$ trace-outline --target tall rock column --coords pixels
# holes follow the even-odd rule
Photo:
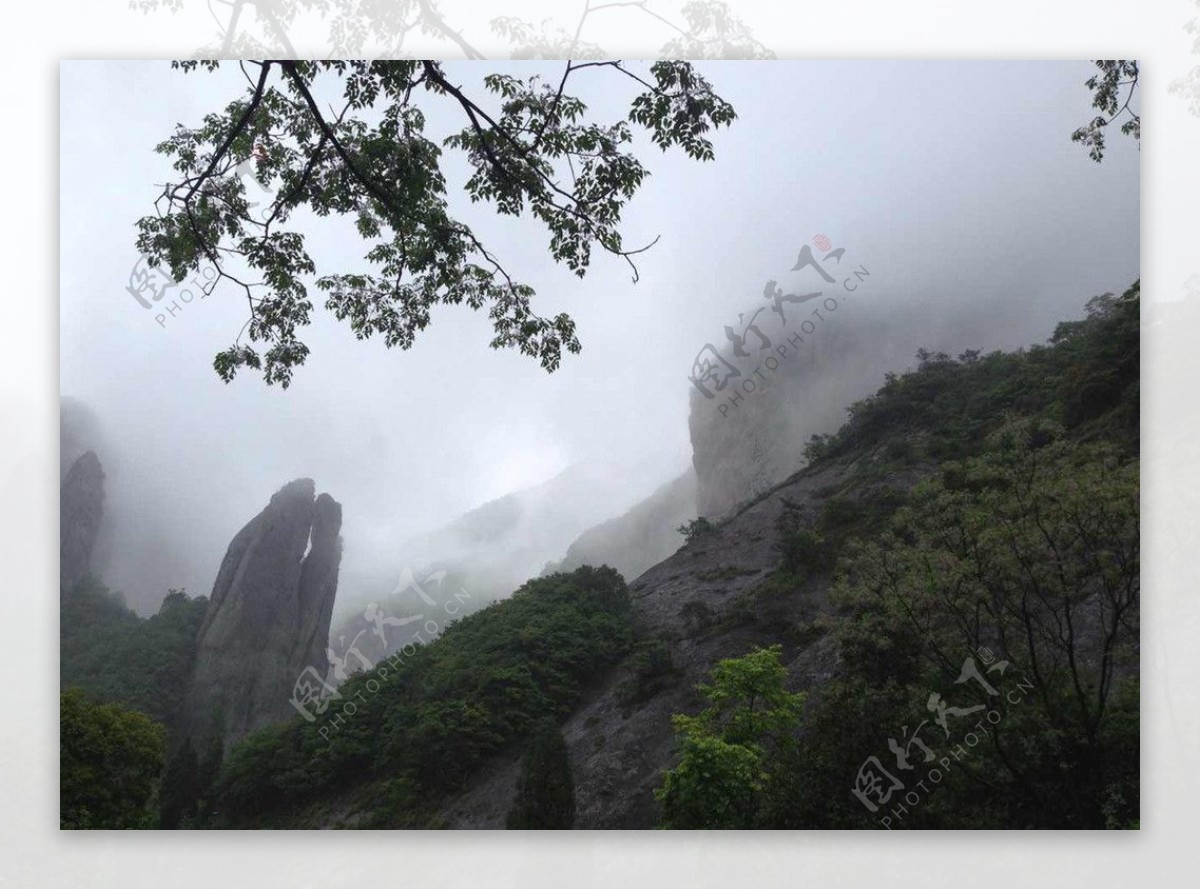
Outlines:
[[[87,451],[74,461],[60,483],[60,591],[67,594],[89,573],[93,550],[101,525],[105,495],[104,488],[105,475],[94,451]]]
[[[316,495],[312,479],[298,479],[286,485],[271,498],[270,503],[233,538],[218,572],[206,616],[198,634],[195,668],[185,708],[186,733],[206,747],[219,735],[226,752],[237,739],[256,729],[297,716],[290,702],[298,674],[310,666],[323,678],[328,668],[326,650],[341,556],[341,506],[327,494]]]

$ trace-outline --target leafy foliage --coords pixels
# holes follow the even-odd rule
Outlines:
[[[677,531],[685,537],[685,542],[689,544],[701,539],[706,535],[712,532],[715,527],[709,520],[703,517],[699,517],[688,521],[678,527]]]
[[[462,785],[485,758],[525,738],[548,717],[563,717],[578,704],[585,683],[629,654],[633,641],[628,590],[613,569],[584,567],[575,571],[531,580],[509,598],[455,622],[438,639],[397,661],[397,666],[382,682],[372,675],[355,675],[339,688],[343,701],[355,702],[355,710],[334,733],[328,731],[337,700],[322,723],[307,724],[299,719],[254,733],[234,747],[218,779],[218,810],[231,821],[289,816],[304,800],[330,795],[345,784],[386,783],[386,793],[376,807],[372,824],[383,826],[427,825],[439,800]]]
[[[873,455],[887,443],[902,442],[909,448],[905,463],[961,459],[980,453],[987,436],[1005,424],[1011,416],[1038,417],[1062,425],[1073,438],[1110,440],[1126,454],[1135,451],[1138,442],[1139,338],[1140,283],[1136,283],[1118,298],[1108,293],[1089,302],[1087,319],[1059,324],[1048,346],[982,356],[968,351],[955,359],[941,353],[919,352],[917,369],[903,374],[889,374],[878,393],[851,406],[846,424],[835,434],[810,444],[810,459],[845,459]]]
[[[119,596],[110,592],[91,578],[70,591],[64,592],[61,601],[60,638],[60,681],[63,687],[79,687],[97,700],[121,704],[146,714],[156,721],[170,726],[190,676],[195,653],[195,639],[207,608],[207,597],[189,598],[184,591],[171,590],[164,599],[157,614],[143,620],[125,607]]]
[[[140,713],[119,706],[94,703],[79,689],[68,689],[60,695],[60,827],[66,829],[123,829],[156,827],[156,815],[150,807],[163,764],[165,737],[164,728]]]
[[[1032,680],[1037,692],[1018,708],[998,700],[1003,719],[974,763],[960,767],[896,827],[1125,827],[1136,825],[1138,801],[1138,335],[1139,285],[1117,298],[1107,294],[1089,302],[1087,319],[1058,325],[1049,345],[1008,355],[922,355],[917,370],[890,379],[877,395],[856,405],[840,433],[820,443],[822,460],[881,461],[890,473],[899,466],[879,445],[900,440],[913,446],[909,460],[937,461],[935,471],[912,490],[884,528],[853,535],[839,547],[841,576],[834,593],[842,613],[831,622],[842,657],[842,674],[822,690],[806,716],[806,731],[786,774],[793,790],[778,814],[778,827],[878,827],[846,790],[866,756],[888,754],[881,742],[920,722],[929,691],[953,686],[964,657],[984,646]]]
[[[772,824],[772,790],[780,775],[775,768],[781,753],[793,746],[805,696],[785,691],[786,672],[780,661],[781,647],[759,648],[742,657],[721,660],[712,670],[712,683],[697,686],[710,705],[698,715],[674,715],[681,752],[679,764],[664,774],[662,785],[655,793],[662,806],[661,826],[668,828],[755,828]]]
[[[153,267],[165,265],[177,281],[205,266],[211,273],[207,293],[225,279],[244,291],[250,311],[247,343],[238,341],[217,355],[213,366],[226,382],[245,366],[261,370],[267,383],[286,386],[310,350],[298,337],[314,309],[306,281],[318,271],[299,228],[285,228],[302,207],[319,216],[347,216],[366,245],[366,271],[333,272],[315,279],[328,308],[361,339],[380,334],[387,346],[408,349],[438,303],[488,310],[494,331],[491,347],[516,347],[553,372],[564,352],[579,352],[574,321],[565,313],[545,319],[532,311],[533,288],[514,279],[468,226],[453,216],[441,163],[445,148],[463,153],[472,170],[464,189],[471,202],[488,202],[500,216],[531,216],[547,227],[550,255],[583,277],[595,247],[626,260],[638,279],[632,257],[650,246],[627,248],[619,231],[623,210],[649,173],[631,149],[636,124],[662,149],[679,148],[695,160],[712,160],[711,131],[734,121],[734,110],[687,61],[654,61],[644,76],[616,61],[568,62],[559,82],[495,73],[484,78],[488,98],[470,98],[436,61],[261,61],[249,62],[247,94],[193,128],[182,125],[156,149],[172,159],[180,180],[166,185],[153,214],[139,221],[138,246]],[[604,123],[589,119],[585,103],[566,89],[571,76],[584,69],[600,70],[637,87],[627,119]],[[452,104],[466,124],[439,146],[427,137],[420,99]],[[263,213],[253,215],[241,174],[247,164],[260,187],[278,184],[277,196]],[[340,110],[327,115],[318,102],[332,79],[340,89]],[[219,62],[173,62],[181,71],[215,70]],[[252,343],[268,344],[262,355]]]
[[[794,628],[815,588],[805,580],[835,578],[832,609],[814,623],[832,635],[840,656],[840,670],[811,697],[797,744],[776,752],[770,782],[746,774],[747,763],[709,745],[703,763],[713,776],[759,783],[742,805],[776,828],[879,828],[879,822],[848,792],[865,758],[875,755],[891,765],[886,741],[920,730],[931,690],[953,689],[965,657],[985,646],[1037,689],[1017,706],[1002,697],[995,705],[1003,715],[971,760],[960,763],[893,828],[1136,827],[1138,814],[1138,515],[1139,285],[1119,297],[1104,295],[1089,302],[1086,319],[1060,324],[1047,346],[1006,354],[950,356],[921,352],[915,371],[890,377],[878,394],[855,405],[841,431],[816,443],[811,460],[848,465],[847,480],[829,492],[817,513],[786,505],[778,528],[782,567],[722,617],[761,640],[805,647]],[[892,483],[912,479],[902,494]]]
[[[1093,95],[1093,106],[1101,113],[1086,125],[1078,128],[1072,134],[1072,141],[1082,144],[1089,149],[1089,156],[1098,163],[1102,161],[1106,145],[1107,127],[1121,118],[1126,118],[1120,127],[1121,134],[1131,136],[1140,143],[1140,116],[1133,108],[1139,80],[1139,63],[1135,60],[1094,60],[1099,72],[1086,80],[1086,85]]]
[[[809,523],[796,504],[787,501],[777,523],[778,540],[776,546],[781,556],[781,572],[800,578],[831,573],[839,556],[851,541],[880,531],[894,511],[904,500],[903,493],[885,486],[859,494],[856,498],[833,496],[825,501],[815,522]]]
[[[1136,686],[1117,692],[1119,684],[1136,676],[1139,590],[1137,464],[1120,459],[1111,447],[1045,441],[1038,425],[1020,421],[995,435],[983,457],[946,467],[939,477],[919,486],[883,538],[860,547],[849,559],[840,594],[853,616],[838,628],[843,655],[855,675],[876,686],[896,682],[918,693],[959,668],[964,654],[989,649],[1035,680],[1037,695],[993,732],[995,771],[985,779],[997,801],[987,816],[1025,824],[1065,827],[1105,827],[1105,801],[1124,801],[1107,815],[1123,823],[1136,817],[1136,728]],[[1006,780],[997,794],[997,773]]]

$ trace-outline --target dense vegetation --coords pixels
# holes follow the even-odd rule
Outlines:
[[[460,788],[487,757],[521,743],[548,718],[556,722],[578,705],[585,686],[629,653],[634,638],[628,592],[621,577],[612,569],[583,568],[530,581],[509,598],[453,623],[439,638],[403,657],[382,682],[373,674],[357,674],[339,688],[343,700],[357,705],[331,733],[329,719],[308,724],[299,719],[254,733],[234,747],[217,780],[217,824],[260,824],[291,820],[309,804],[319,809],[323,801],[354,788],[370,787],[369,825],[394,827],[430,825],[441,801]]]
[[[546,720],[535,730],[528,749],[523,758],[513,806],[505,822],[508,829],[571,829],[574,818],[574,787],[565,741],[559,728],[553,720]]]
[[[833,591],[816,625],[836,641],[840,671],[813,693],[802,718],[753,733],[734,744],[709,716],[680,717],[681,759],[660,787],[663,825],[678,827],[1135,828],[1138,820],[1138,693],[1139,527],[1138,500],[1139,286],[1118,297],[1107,295],[1091,301],[1086,320],[1059,325],[1049,345],[1009,354],[947,356],[921,352],[916,370],[889,378],[879,393],[853,406],[846,426],[808,447],[814,470],[835,461],[849,467],[848,482],[828,495],[817,517],[788,506],[779,526],[780,571],[749,595],[755,608],[733,609],[724,622],[753,623],[760,638],[802,647],[788,603],[812,594],[814,580]],[[762,651],[717,666],[714,686],[732,671],[746,671],[762,657]],[[707,788],[695,775],[705,778],[741,776]]]
[[[918,352],[918,369],[902,375],[887,374],[885,385],[874,395],[851,406],[847,423],[834,436],[814,437],[807,450],[810,459],[859,457],[882,449],[891,463],[962,459],[979,453],[987,437],[1013,416],[1040,417],[1061,424],[1075,441],[1109,440],[1131,455],[1138,447],[1140,368],[1139,334],[1140,282],[1118,297],[1108,293],[1090,300],[1086,319],[1059,324],[1048,344],[1008,353],[995,352],[985,356],[969,350],[954,359],[943,353]]]
[[[679,758],[665,771],[657,794],[663,827],[1124,828],[1139,824],[1138,692],[1139,532],[1138,497],[1139,287],[1091,301],[1086,319],[1059,325],[1048,344],[1013,353],[918,354],[918,365],[854,407],[839,433],[809,443],[810,473],[837,465],[843,479],[808,505],[785,503],[776,529],[779,570],[719,611],[695,601],[680,613],[689,636],[734,633],[751,651],[715,664],[698,714],[675,716]],[[561,722],[618,663],[624,678],[615,691],[619,706],[632,710],[681,682],[670,641],[637,637],[628,590],[615,570],[586,567],[530,581],[510,598],[459,620],[429,645],[408,648],[380,671],[351,676],[318,721],[277,724],[242,739],[227,758],[180,744],[164,766],[164,741],[190,672],[196,634],[208,602],[172,591],[156,616],[142,621],[92,580],[62,596],[62,686],[62,728],[63,825],[74,827],[265,827],[279,825],[437,826],[442,806],[498,754],[523,757],[509,827],[564,828],[573,825],[576,796]],[[800,695],[791,665],[819,640],[837,649],[834,676]],[[701,518],[680,529],[693,542],[721,530]],[[706,582],[737,578],[744,570],[727,564],[703,572]]]
[[[119,594],[110,592],[93,578],[87,578],[72,589],[63,591],[60,600],[60,681],[62,688],[60,752],[62,768],[60,822],[63,828],[140,828],[175,827],[177,817],[170,800],[184,782],[170,766],[160,782],[170,731],[192,670],[196,637],[207,607],[207,598],[190,599],[183,591],[169,591],[156,615],[144,620],[127,608]],[[168,821],[161,824],[153,803],[160,792],[160,785]]]
[[[143,620],[125,606],[119,595],[110,592],[93,579],[87,579],[61,597],[60,640],[60,681],[63,688],[80,687],[97,700],[125,705],[169,726],[189,678],[195,653],[195,640],[209,602],[206,597],[190,598],[182,591],[170,590],[156,615]]]
[[[151,806],[164,760],[165,734],[163,727],[137,712],[115,705],[94,703],[79,689],[67,689],[60,696],[60,827],[66,829],[128,829],[156,827],[157,820]]]
[[[681,755],[679,764],[665,774],[662,786],[656,794],[662,806],[662,825],[668,828],[732,828],[775,825],[775,810],[781,804],[774,791],[781,786],[779,768],[791,762],[788,756],[796,744],[795,733],[805,696],[785,691],[786,672],[780,661],[781,646],[755,650],[744,657],[721,660],[712,671],[712,683],[698,687],[710,705],[697,716],[678,715],[673,719],[680,741]]]

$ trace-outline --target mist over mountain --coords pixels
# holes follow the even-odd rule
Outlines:
[[[572,570],[584,565],[604,565],[613,567],[627,579],[632,579],[677,550],[684,540],[679,527],[696,516],[696,477],[694,471],[690,469],[656,489],[652,494],[623,513],[588,529],[571,543],[562,559],[547,564],[540,574],[545,575]]]
[[[693,463],[692,364],[706,344],[727,348],[724,329],[758,308],[776,320],[761,292],[767,279],[800,294],[814,272],[792,272],[798,250],[820,233],[847,250],[842,262],[872,270],[859,300],[830,316],[807,343],[838,368],[804,399],[801,436],[834,430],[850,399],[878,387],[884,371],[906,368],[920,346],[948,351],[1034,343],[1060,319],[1077,316],[1088,299],[1138,277],[1137,146],[1115,143],[1102,166],[1091,163],[1069,139],[1070,128],[1088,115],[1087,63],[1022,63],[1020,84],[997,108],[997,88],[1015,70],[1002,63],[790,63],[772,65],[696,63],[738,110],[736,125],[713,134],[716,161],[701,165],[654,149],[654,175],[623,216],[630,244],[662,239],[639,259],[640,281],[632,286],[624,262],[598,256],[585,280],[546,260],[543,238],[455,195],[455,206],[538,291],[539,313],[572,312],[584,347],[550,376],[524,355],[485,348],[492,335],[487,319],[463,307],[436,306],[430,325],[407,351],[386,350],[378,340],[359,342],[318,305],[308,338],[313,354],[286,393],[247,376],[226,386],[213,373],[212,358],[245,324],[245,302],[224,288],[159,323],[125,291],[137,259],[133,227],[173,171],[153,149],[179,120],[196,118],[245,86],[235,69],[183,80],[164,63],[66,64],[62,71],[63,126],[89,137],[64,141],[62,244],[61,391],[89,406],[101,425],[111,530],[119,537],[106,578],[141,615],[153,614],[170,587],[207,595],[230,537],[288,479],[311,477],[344,504],[343,596],[369,600],[408,557],[402,546],[495,499],[541,484],[571,466],[606,468],[596,498],[621,490],[540,564],[560,559],[579,532],[630,507]],[[314,249],[334,263],[359,263],[361,245],[325,220],[304,218]],[[594,114],[624,117],[622,99],[589,82],[582,93]],[[434,106],[427,114],[431,140],[461,128],[457,114]],[[446,63],[466,87],[480,84],[483,67]],[[830,343],[862,329],[861,344],[846,355],[830,354]],[[879,312],[880,325],[867,334],[868,302]],[[448,178],[463,177],[468,169],[449,157]],[[510,63],[515,75],[539,63]]]
[[[134,285],[147,279],[146,257],[208,259],[192,208],[153,215],[154,184],[181,174],[219,129],[176,130],[248,88],[237,65],[190,72],[184,87],[150,62],[63,66],[60,667],[67,742],[120,727],[153,790],[103,827],[877,828],[881,754],[907,772],[916,743],[895,742],[896,726],[951,730],[949,718],[994,706],[993,761],[957,774],[903,827],[1137,828],[1141,258],[1137,143],[1114,141],[1102,165],[1082,155],[1070,132],[1091,113],[1085,63],[688,63],[653,65],[649,98],[630,99],[581,77],[578,99],[539,132],[520,115],[555,115],[558,63],[255,63],[282,93],[269,93],[196,204],[221,240],[223,224],[263,232],[231,249],[229,263],[254,262],[276,297],[257,302],[220,277],[211,295],[168,285],[170,303]],[[547,158],[534,183],[559,175],[617,215],[621,237],[552,208],[557,190],[505,193],[518,182],[503,167],[578,138],[577,151]],[[447,101],[462,89],[532,142],[514,158],[489,160],[496,149]],[[337,126],[351,149],[288,116],[365,94],[400,103]],[[83,764],[70,811],[84,824],[115,773]],[[245,163],[254,197],[285,208],[274,236],[241,218]],[[998,702],[1000,681],[1044,684],[1024,712]],[[618,123],[574,131],[575,114]],[[105,746],[64,744],[84,760]]]
[[[345,572],[334,619],[362,610],[371,601],[382,602],[395,588],[406,569],[421,567],[450,572],[479,604],[505,596],[529,578],[537,575],[547,562],[565,553],[574,540],[588,528],[621,513],[656,483],[655,474],[663,471],[652,461],[643,461],[640,466],[574,465],[536,486],[513,492],[472,509],[446,525],[396,543],[395,547],[371,555],[375,571],[352,568]]]

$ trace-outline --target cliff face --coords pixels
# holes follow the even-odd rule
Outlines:
[[[60,483],[60,590],[65,593],[75,587],[90,571],[93,551],[100,531],[105,497],[104,486],[105,476],[95,452],[87,451],[72,463]]]
[[[207,612],[197,638],[196,662],[185,708],[186,733],[205,742],[218,734],[226,750],[238,739],[257,728],[296,716],[291,700],[296,679],[309,667],[322,679],[328,670],[326,651],[341,556],[341,506],[327,494],[316,495],[312,479],[298,479],[281,488],[266,507],[234,537],[218,571]]]
[[[912,368],[919,348],[956,354],[966,349],[1004,347],[1005,332],[987,320],[983,309],[962,304],[939,308],[927,302],[907,300],[905,313],[890,305],[895,295],[887,294],[877,300],[864,297],[848,300],[810,333],[800,328],[773,329],[770,349],[743,350],[748,355],[738,359],[729,347],[720,351],[721,358],[737,371],[718,392],[714,383],[707,384],[711,399],[691,386],[689,429],[697,477],[697,513],[713,521],[724,518],[781,482],[805,463],[804,447],[812,436],[834,433],[847,418],[847,406],[874,393],[885,381],[885,374]],[[803,343],[790,340],[789,335],[803,338]]]

